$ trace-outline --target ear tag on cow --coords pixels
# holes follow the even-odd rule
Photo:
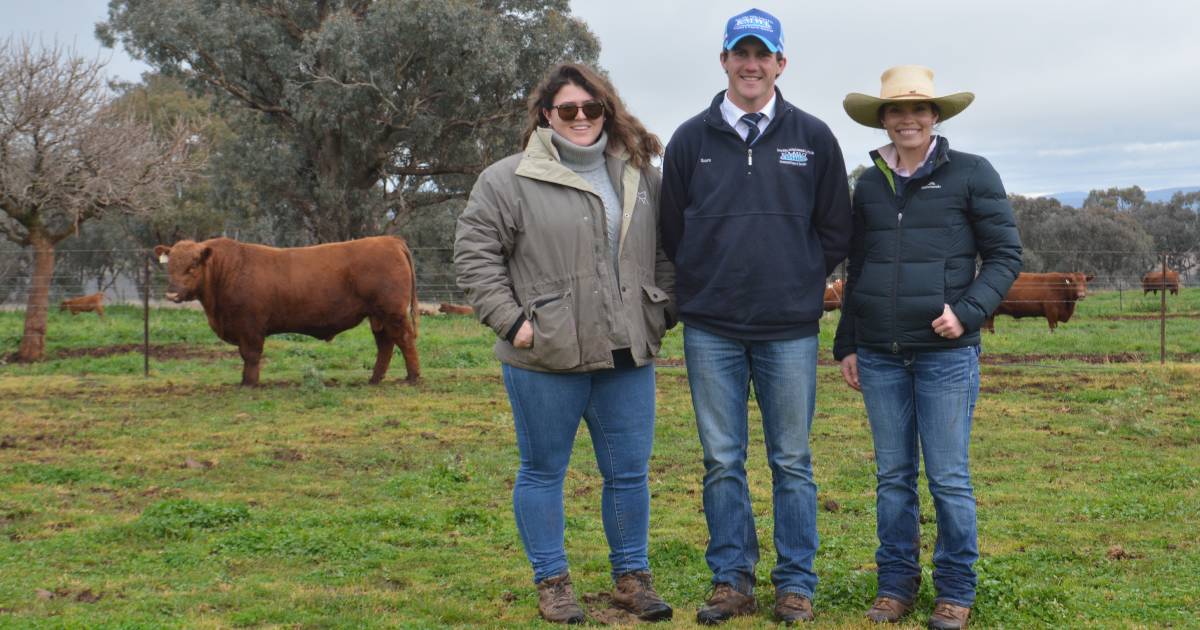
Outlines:
[[[159,264],[167,264],[168,262],[168,255],[166,254],[161,254],[158,259]]]

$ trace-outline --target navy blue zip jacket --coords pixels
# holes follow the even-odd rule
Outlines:
[[[665,251],[676,267],[676,296],[680,317],[685,324],[728,337],[749,340],[793,339],[818,334],[826,278],[847,255],[853,226],[845,163],[838,143],[825,123],[785,101],[776,89],[776,114],[751,147],[723,119],[720,108],[726,92],[718,93],[707,110],[680,125],[666,148],[660,210],[661,239]]]
[[[950,149],[948,140],[939,135],[933,156],[908,180],[897,177],[876,150],[870,154],[875,165],[859,177],[854,194],[854,235],[841,316],[834,342],[834,357],[839,360],[863,347],[884,352],[945,349],[979,344],[981,323],[996,309],[1014,281],[1022,266],[1022,248],[1012,209],[998,174],[983,157]],[[933,331],[932,322],[942,314],[948,304],[964,327],[964,334],[955,340],[943,338]],[[976,272],[976,256],[982,260]]]

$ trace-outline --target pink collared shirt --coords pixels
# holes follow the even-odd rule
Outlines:
[[[913,174],[902,168],[899,161],[898,151],[893,142],[876,149],[888,166],[895,174],[904,177],[909,177]],[[937,144],[937,136],[933,136],[924,158],[917,165],[913,172],[920,169],[933,153]]]

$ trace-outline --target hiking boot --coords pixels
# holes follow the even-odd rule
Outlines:
[[[806,622],[813,621],[814,617],[811,600],[802,594],[791,592],[777,592],[774,613],[776,619],[788,625],[798,622]]]
[[[913,607],[912,603],[906,603],[892,597],[884,596],[878,596],[875,600],[865,616],[870,620],[877,623],[895,623],[912,611]]]
[[[584,613],[578,602],[574,593],[569,573],[563,573],[559,575],[544,579],[537,584],[539,601],[538,606],[541,616],[549,622],[573,624],[582,623],[585,619]]]
[[[672,619],[673,610],[655,591],[650,573],[646,571],[635,571],[623,574],[617,578],[614,589],[611,595],[613,604],[617,607],[633,614],[643,621],[658,621]]]
[[[719,583],[714,588],[705,605],[697,612],[697,621],[702,624],[715,625],[723,622],[735,616],[754,613],[757,607],[755,599],[752,595],[741,593],[728,583]]]
[[[968,619],[971,608],[942,601],[938,601],[928,623],[929,628],[935,630],[959,630],[967,627]]]

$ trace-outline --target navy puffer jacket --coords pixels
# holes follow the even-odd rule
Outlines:
[[[853,197],[854,229],[843,308],[834,343],[834,356],[838,361],[862,347],[888,352],[962,347],[979,344],[982,321],[996,309],[1021,269],[1022,249],[1011,207],[998,174],[983,157],[951,150],[945,137],[938,137],[934,155],[911,179],[903,180],[894,175],[876,151],[871,154],[875,165],[858,180]],[[948,304],[964,326],[965,333],[957,339],[944,339],[933,331],[932,322],[942,314],[944,304]],[[976,274],[977,255],[982,261]]]

